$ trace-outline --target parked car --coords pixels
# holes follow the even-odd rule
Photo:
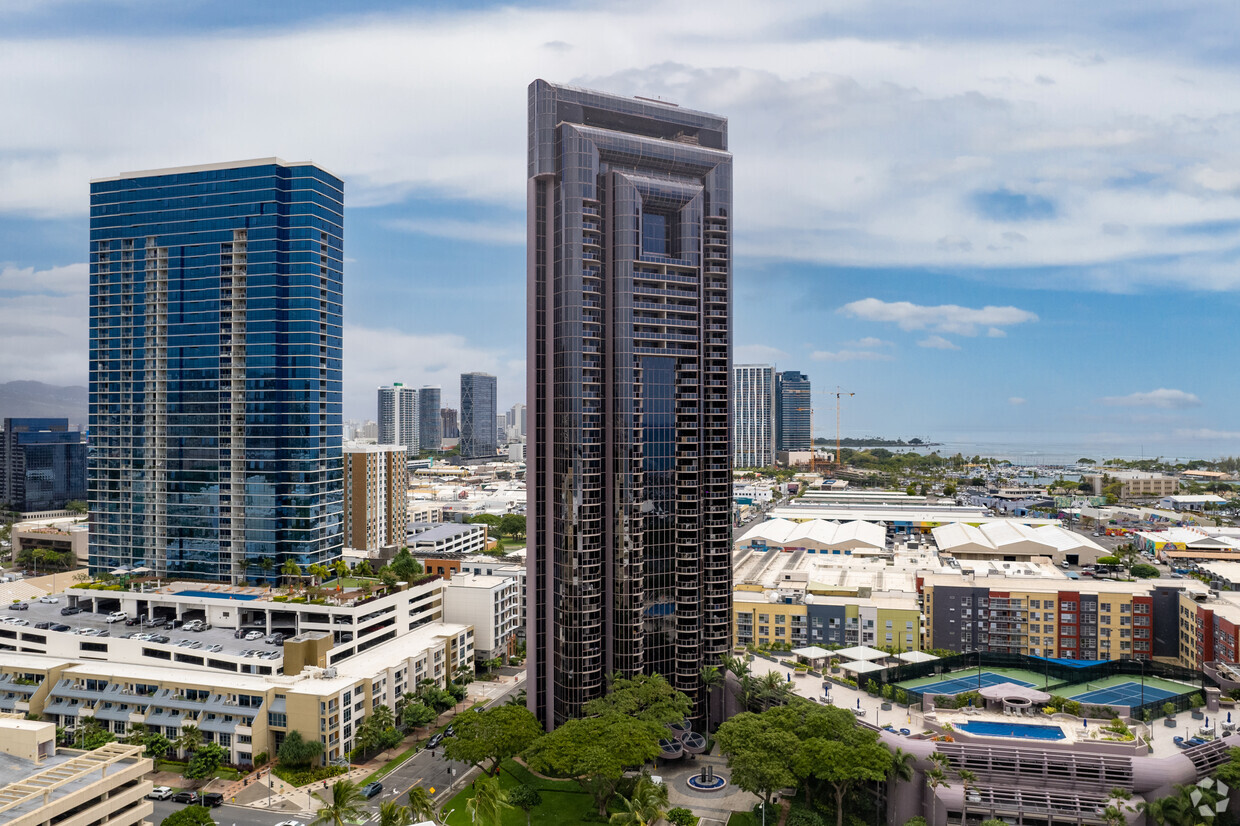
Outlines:
[[[29,626],[30,622],[28,620],[19,618],[8,618],[5,623],[14,626]]]
[[[39,598],[38,601],[39,603],[48,604],[57,604],[59,601],[58,597],[49,595],[46,595]]]
[[[284,639],[284,634],[276,632],[265,638],[265,644],[272,645],[278,645],[283,643]]]
[[[71,630],[71,626],[64,624],[57,623],[51,626],[50,630],[58,632],[63,632]]]
[[[145,627],[162,627],[166,621],[163,617],[149,617],[142,620],[142,625]]]
[[[223,801],[223,794],[216,792],[204,794],[201,800],[202,805],[212,807],[217,807],[221,805]]]
[[[128,619],[128,614],[122,611],[110,612],[106,619],[107,623],[123,622]]]
[[[364,786],[361,790],[362,795],[367,799],[371,799],[381,793],[383,789],[383,785],[378,782],[373,782]]]
[[[198,793],[193,791],[183,791],[175,794],[172,798],[173,802],[192,804],[197,804],[200,800]]]
[[[66,606],[60,610],[61,615],[74,615],[82,613],[83,609],[79,607],[75,606]]]
[[[126,619],[124,622],[125,625],[130,627],[139,625],[141,622],[141,618],[136,616]]]
[[[222,651],[222,645],[218,644],[213,644],[208,646],[205,650],[213,653]]]
[[[455,731],[453,726],[449,725],[444,732],[445,737],[455,737]]]
[[[190,631],[201,631],[201,621],[196,619],[185,622],[183,626],[183,630]]]
[[[16,611],[24,611],[29,609],[28,603],[20,602],[13,602],[8,606],[9,610]]]
[[[163,635],[155,635],[149,638],[150,643],[151,642],[163,644],[170,642],[170,637]]]
[[[167,786],[155,786],[147,796],[149,799],[164,800],[170,797],[174,794],[173,789]]]
[[[33,627],[37,629],[41,629],[45,630],[53,628],[54,623],[45,621],[43,622],[35,623]]]
[[[255,631],[250,631],[245,634],[244,639],[247,641],[255,641],[263,638],[264,634],[262,631],[253,630]]]
[[[186,647],[190,649],[198,649],[202,648],[202,642],[195,640],[191,640]]]
[[[427,747],[432,749],[438,746],[443,740],[445,736],[441,733],[437,733],[431,737],[427,744]]]

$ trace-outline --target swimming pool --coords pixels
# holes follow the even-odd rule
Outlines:
[[[235,600],[248,601],[261,598],[256,595],[223,593],[217,592],[193,590],[184,590],[176,592],[178,596],[188,596],[200,598],[205,598]]]
[[[956,728],[970,734],[989,736],[1008,737],[1045,740],[1065,740],[1065,734],[1060,726],[986,721],[969,721],[955,725]]]

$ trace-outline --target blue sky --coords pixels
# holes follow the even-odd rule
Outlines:
[[[86,215],[88,179],[136,169],[275,155],[318,162],[346,179],[346,416],[373,417],[374,385],[394,380],[442,384],[446,403],[455,403],[459,372],[482,369],[499,375],[501,407],[523,399],[525,89],[534,77],[665,99],[729,116],[736,173],[735,358],[807,371],[817,385],[818,431],[833,434],[833,386],[855,392],[844,415],[845,434],[932,437],[943,441],[1043,445],[1095,455],[1240,455],[1240,392],[1229,368],[1240,341],[1235,321],[1240,283],[1240,17],[1228,3],[1048,2],[1036,5],[914,2],[533,4],[328,2],[266,3],[0,0],[0,75],[13,81],[0,87],[0,296],[0,378],[86,383]]]

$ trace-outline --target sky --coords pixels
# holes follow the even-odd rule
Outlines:
[[[270,156],[316,162],[345,179],[345,416],[373,419],[377,384],[441,384],[446,405],[456,405],[461,372],[480,370],[498,375],[500,410],[524,399],[526,88],[536,78],[663,100],[728,116],[734,164],[734,360],[804,371],[815,384],[815,432],[835,436],[835,388],[854,394],[842,403],[842,432],[1106,456],[1211,457],[1240,454],[1240,388],[1229,365],[1240,348],[1240,17],[1230,3],[1048,0],[1037,4],[908,1],[547,3],[223,2],[199,0],[0,0],[0,342],[0,379],[84,385],[87,379],[87,215],[89,179],[144,169]]]

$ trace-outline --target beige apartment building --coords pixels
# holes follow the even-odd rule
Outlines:
[[[404,445],[375,445],[349,442],[344,444],[344,511],[345,545],[353,549],[372,551],[401,546],[405,540],[407,521],[408,472],[406,467],[407,449]]]

